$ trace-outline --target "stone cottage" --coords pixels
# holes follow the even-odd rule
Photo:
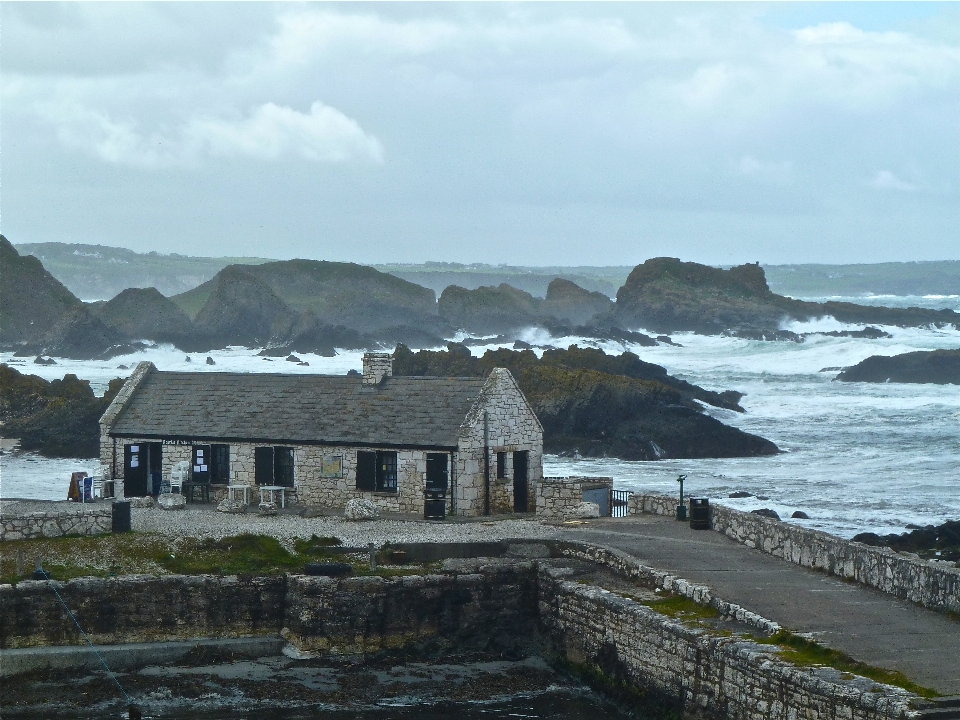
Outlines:
[[[351,498],[368,498],[385,511],[423,512],[426,492],[444,498],[446,513],[461,515],[534,511],[535,486],[542,476],[543,431],[539,421],[508,370],[495,368],[487,378],[393,377],[391,354],[364,354],[362,374],[344,376],[198,372],[160,372],[148,361],[139,364],[101,419],[101,462],[105,479],[114,480],[118,496],[155,495],[178,463],[188,463],[190,484],[204,486],[213,501],[248,486],[250,501],[257,497],[257,486],[283,487],[288,502],[342,509]]]

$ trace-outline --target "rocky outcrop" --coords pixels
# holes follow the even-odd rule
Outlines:
[[[852,541],[878,547],[887,547],[899,552],[913,553],[925,559],[937,559],[943,561],[960,562],[960,520],[945,522],[938,526],[931,525],[900,534],[890,534],[881,536],[874,533],[862,533],[855,536]]]
[[[609,312],[614,304],[610,298],[598,292],[591,292],[568,280],[556,278],[548,286],[545,300],[542,306],[545,313],[555,318],[577,325],[586,325],[596,315]]]
[[[819,317],[831,316],[842,322],[911,326],[934,324],[960,326],[960,314],[947,310],[929,310],[918,308],[889,308],[832,302],[814,303],[796,300],[772,293],[767,285],[763,269],[757,264],[742,265],[725,270],[696,263],[684,262],[674,258],[653,258],[636,267],[618,292],[616,306],[610,316],[620,327],[643,328],[660,332],[690,331],[707,334],[730,334],[761,339],[798,339],[792,334],[782,336],[780,327],[784,320],[807,320]]]
[[[82,302],[49,273],[38,259],[32,256],[21,256],[6,238],[0,234],[0,347],[15,349],[26,344],[34,344],[52,327],[56,325],[75,308],[82,306]]]
[[[192,321],[174,302],[152,288],[127,288],[108,301],[91,305],[94,314],[109,327],[126,338],[139,339],[147,339],[157,342],[169,342],[180,347],[189,347],[194,341],[195,332]]]
[[[951,350],[920,351],[891,356],[872,356],[851,367],[844,369],[835,379],[847,382],[876,382],[960,384],[960,350]]]
[[[68,373],[62,380],[47,381],[35,376],[25,375],[6,365],[0,365],[0,419],[3,423],[4,437],[20,439],[20,447],[24,450],[32,450],[54,457],[74,457],[93,458],[99,455],[99,419],[123,384],[121,379],[112,381],[103,398],[96,397],[87,381]]]
[[[525,292],[504,284],[494,287],[485,286],[471,291],[455,285],[445,289],[439,298],[438,305],[440,316],[452,326],[470,333],[482,335],[507,332],[534,325],[540,315],[540,300]]]
[[[439,316],[433,291],[362,265],[304,260],[289,260],[259,265],[231,265],[220,271],[215,278],[192,290],[172,298],[188,315],[194,316],[198,326],[229,327],[234,337],[241,336],[236,318],[240,315],[221,300],[249,291],[253,293],[242,312],[252,313],[251,323],[257,331],[246,333],[248,337],[272,339],[274,343],[286,343],[299,352],[313,352],[312,343],[322,350],[325,342],[322,337],[352,332],[351,348],[362,337],[363,347],[404,334],[427,336],[435,344],[448,329]],[[250,339],[237,342],[249,344]]]
[[[772,442],[729,426],[704,413],[697,400],[738,410],[739,392],[714,393],[669,376],[662,367],[643,362],[630,352],[617,357],[607,356],[601,351],[576,348],[545,351],[541,360],[532,351],[492,350],[476,359],[465,346],[450,344],[447,350],[413,352],[401,345],[395,352],[393,370],[395,375],[486,376],[495,367],[508,367],[537,414],[544,429],[545,451],[598,457],[611,456],[634,460],[655,460],[667,458],[741,457],[776,454],[779,450]]]
[[[19,357],[28,357],[34,355],[50,355],[81,360],[105,359],[132,352],[143,347],[107,325],[94,314],[87,305],[80,305],[72,308],[47,332],[34,342],[24,344],[15,354]]]

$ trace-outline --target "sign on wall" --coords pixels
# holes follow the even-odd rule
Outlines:
[[[343,455],[325,455],[321,458],[320,467],[320,478],[339,478],[343,477]]]

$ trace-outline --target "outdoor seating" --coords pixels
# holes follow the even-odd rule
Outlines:
[[[183,494],[183,484],[188,481],[189,463],[186,461],[180,461],[175,464],[171,470],[169,484],[171,493],[176,489],[176,493]]]

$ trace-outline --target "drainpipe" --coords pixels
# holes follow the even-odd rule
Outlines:
[[[450,493],[451,495],[450,510],[451,515],[455,515],[457,510],[456,495],[456,452],[450,452]]]
[[[489,452],[489,432],[488,413],[485,409],[484,414],[484,479],[485,483],[484,488],[484,516],[490,516],[490,481]]]

